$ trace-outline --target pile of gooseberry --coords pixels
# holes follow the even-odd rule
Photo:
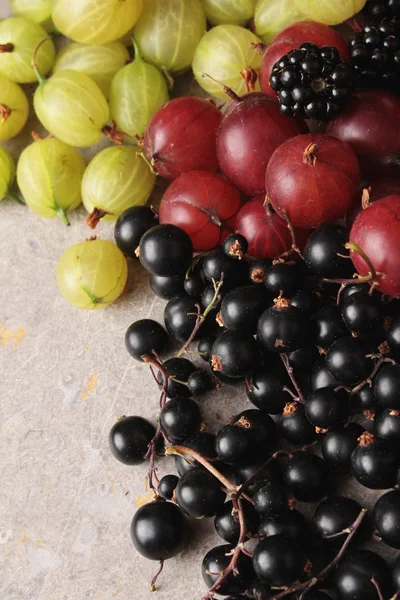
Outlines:
[[[160,399],[153,423],[139,415],[122,416],[110,430],[109,445],[113,456],[128,467],[148,463],[148,482],[153,498],[136,511],[131,524],[132,543],[142,556],[160,563],[150,587],[154,590],[165,561],[185,550],[197,519],[212,518],[221,543],[203,556],[202,575],[208,590],[204,598],[319,600],[395,600],[400,597],[400,557],[389,567],[387,549],[400,549],[400,97],[388,89],[387,72],[400,74],[399,7],[395,0],[296,0],[127,0],[116,5],[108,0],[10,0],[14,16],[0,22],[0,141],[7,142],[24,130],[30,107],[23,85],[38,83],[32,99],[35,114],[49,135],[42,139],[36,134],[15,163],[8,146],[0,147],[0,199],[7,197],[26,204],[37,215],[69,223],[69,213],[83,203],[89,229],[105,228],[114,220],[114,242],[93,236],[64,250],[57,265],[57,285],[68,303],[87,310],[108,307],[123,293],[128,277],[128,259],[147,272],[151,291],[165,301],[163,325],[150,318],[133,321],[124,335],[129,355],[151,370]],[[221,386],[234,386],[251,404],[209,432],[201,398],[217,394]],[[204,95],[175,96],[172,83],[190,68]],[[350,479],[357,498],[365,498],[365,490],[380,490],[371,513],[347,490]],[[87,165],[80,151],[105,137],[107,145]],[[364,30],[349,43],[333,26],[343,22]],[[162,178],[165,182],[159,207],[155,205],[154,187]],[[55,30],[72,41],[58,52]],[[365,75],[366,89],[359,89],[353,66]],[[174,457],[176,473],[160,474],[172,465],[165,457]],[[367,46],[369,63],[359,62]],[[382,89],[367,85],[380,80]],[[386,37],[375,39],[377,28]]]

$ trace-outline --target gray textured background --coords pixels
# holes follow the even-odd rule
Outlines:
[[[174,600],[199,600],[205,591],[200,572],[201,559],[206,551],[219,541],[210,522],[196,522],[196,531],[186,552],[166,564],[156,596],[149,591],[149,582],[158,566],[137,555],[130,542],[129,525],[137,504],[145,494],[144,481],[147,466],[131,468],[119,464],[109,453],[107,436],[111,426],[121,414],[141,414],[154,422],[157,414],[158,391],[146,367],[129,358],[124,346],[124,333],[130,322],[143,317],[161,318],[164,302],[152,295],[147,283],[147,277],[137,263],[131,263],[127,288],[119,301],[103,311],[85,312],[69,306],[58,293],[55,277],[56,263],[63,250],[92,234],[85,224],[86,211],[80,209],[71,214],[71,227],[67,228],[60,221],[40,218],[26,208],[6,199],[0,205],[0,436],[0,599],[5,600]],[[249,405],[242,389],[227,388],[202,402],[203,411],[212,430],[229,416]],[[6,146],[15,157],[30,140],[30,130],[40,130],[33,117],[22,134]],[[96,234],[112,240],[113,224],[101,223]],[[357,485],[353,492],[370,506],[377,494],[368,494]],[[162,473],[173,471],[172,459],[164,459]],[[7,0],[0,0],[0,17],[8,14]],[[84,154],[89,158],[96,148]],[[182,84],[187,91],[190,80]],[[157,189],[153,201],[161,194]]]

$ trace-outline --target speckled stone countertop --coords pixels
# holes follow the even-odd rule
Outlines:
[[[213,531],[213,520],[196,522],[188,549],[177,558],[166,563],[156,594],[150,592],[149,583],[158,565],[139,556],[131,544],[129,527],[137,505],[146,494],[144,485],[146,466],[131,468],[118,463],[108,450],[108,432],[113,423],[123,414],[141,414],[154,422],[157,414],[158,391],[146,367],[130,358],[124,347],[124,330],[135,320],[146,317],[161,319],[165,302],[153,296],[149,288],[146,275],[138,263],[130,262],[128,285],[121,299],[106,310],[89,312],[73,309],[59,294],[55,278],[56,261],[65,249],[92,234],[85,224],[86,211],[80,209],[71,214],[71,227],[67,228],[60,221],[43,219],[13,202],[6,200],[0,203],[0,469],[0,599],[8,600],[199,600],[206,591],[201,577],[201,560],[207,550],[221,542]],[[249,406],[242,388],[226,388],[201,403],[211,431],[233,414]],[[32,117],[23,134],[6,146],[16,158],[29,139],[31,129],[41,130]],[[104,239],[113,239],[113,225],[101,223],[96,233]],[[370,506],[376,496],[357,486],[353,493]],[[161,473],[174,472],[172,459],[163,459]],[[7,0],[0,0],[0,17],[8,15]],[[89,158],[98,147],[84,153]],[[188,90],[192,82],[181,84]]]

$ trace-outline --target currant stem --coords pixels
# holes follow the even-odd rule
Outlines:
[[[155,592],[156,590],[156,583],[159,576],[163,570],[164,564],[164,560],[161,560],[159,569],[153,578],[151,582],[151,592]]]
[[[358,392],[362,389],[368,384],[370,384],[377,373],[379,369],[383,363],[388,362],[392,364],[396,364],[394,360],[381,356],[375,365],[371,373],[368,378],[359,384],[351,390],[351,396]],[[367,358],[376,358],[376,355],[367,355]]]
[[[378,595],[379,600],[384,600],[384,599],[379,583],[375,578],[374,576],[373,576],[370,581],[374,586]]]
[[[238,488],[235,494],[235,498],[238,499],[250,486],[265,469],[271,462],[279,458],[284,457],[291,457],[290,453],[283,451],[276,451],[272,456],[267,459],[259,469]]]
[[[298,401],[304,405],[305,401],[304,395],[297,382],[295,378],[293,373],[293,369],[290,365],[290,363],[289,359],[287,355],[283,353],[284,354],[280,354],[281,359],[289,376],[294,387],[298,395]]]
[[[302,583],[300,583],[286,589],[270,598],[270,600],[279,600],[290,594],[293,594],[299,592],[307,591],[313,587],[318,583],[322,582],[325,578],[340,561],[365,517],[368,509],[362,508],[357,518],[349,528],[343,531],[343,533],[348,533],[348,535],[335,558],[318,574],[312,579]]]
[[[373,264],[371,260],[363,250],[354,242],[349,242],[345,244],[345,248],[358,254],[362,257],[368,266],[370,271],[369,273],[373,282],[377,282],[377,273]]]
[[[195,325],[193,330],[191,334],[188,339],[176,355],[179,359],[187,350],[187,349],[193,341],[205,320],[208,315],[218,304],[220,298],[219,295],[220,290],[223,284],[224,275],[222,272],[220,282],[213,280],[214,290],[214,295],[210,303],[202,313],[199,305],[196,305],[198,311]]]
[[[283,391],[288,393],[294,399],[292,400],[298,401],[299,399],[299,397],[295,395],[291,389],[286,386],[284,386],[283,389]]]
[[[204,467],[221,482],[223,486],[227,489],[229,493],[236,494],[237,488],[221,473],[206,459],[200,454],[194,450],[190,448],[184,446],[176,445],[166,447],[165,452],[165,456],[178,455],[182,456],[187,455],[195,460]]]

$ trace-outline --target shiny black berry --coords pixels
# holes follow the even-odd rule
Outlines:
[[[329,349],[326,356],[326,365],[332,376],[342,384],[348,386],[354,386],[367,379],[372,370],[373,364],[372,360],[366,357],[369,353],[365,345],[359,340],[353,337],[345,337],[336,341]]]
[[[259,578],[264,581],[273,586],[288,586],[298,579],[304,570],[305,562],[305,556],[303,550],[290,539],[282,535],[275,535],[267,538],[263,540],[256,546],[252,560],[254,570]]]
[[[158,224],[158,218],[156,214],[151,208],[144,206],[134,206],[123,212],[118,218],[115,225],[114,234],[116,244],[125,255],[131,258],[137,258],[136,251],[143,235],[150,229]]]
[[[208,363],[210,359],[211,355],[212,346],[216,338],[211,336],[207,336],[201,338],[198,343],[197,348],[199,355],[202,359],[203,360]]]
[[[390,570],[385,560],[375,553],[368,550],[355,550],[346,554],[336,570],[334,578],[334,582],[336,590],[341,600],[379,600],[379,596],[375,585],[371,580],[372,576],[379,586],[385,598],[390,589],[391,577]]]
[[[301,286],[302,280],[302,272],[298,264],[292,263],[278,263],[271,266],[266,273],[264,284],[267,291],[273,299],[281,294],[286,297],[292,295],[298,291]]]
[[[160,416],[160,422],[162,429],[171,443],[182,443],[199,433],[201,425],[201,414],[197,404],[189,398],[181,398],[177,397],[168,401],[161,411]]]
[[[344,336],[348,335],[348,331],[342,320],[340,309],[336,306],[330,305],[326,305],[317,312],[312,321],[313,339],[316,345],[326,350],[336,341]]]
[[[376,330],[382,326],[384,316],[381,302],[375,297],[368,294],[359,293],[351,295],[348,299],[342,301],[341,306],[342,319],[350,331],[358,335],[365,336]]]
[[[258,534],[262,537],[269,537],[277,535],[282,535],[304,546],[308,544],[307,538],[310,536],[310,529],[306,519],[300,511],[293,509],[291,510],[286,507],[286,511],[278,515],[264,515],[260,523],[258,530]]]
[[[364,432],[363,428],[358,423],[351,423],[347,426],[340,426],[332,429],[323,436],[321,446],[322,455],[328,465],[337,468],[348,471],[351,467],[351,457],[354,450],[358,444],[358,440]]]
[[[358,502],[351,498],[340,496],[331,496],[320,502],[315,510],[313,517],[313,523],[317,531],[322,537],[335,543],[339,542],[341,545],[348,535],[347,529],[355,522],[361,511],[361,507]]]
[[[167,224],[162,225],[158,225],[147,231],[141,238],[139,248],[139,257],[141,262],[145,269],[151,273],[162,276],[175,276],[186,272],[192,261],[193,249],[191,240],[187,233],[175,225]]]
[[[312,275],[325,278],[333,278],[337,277],[344,278],[351,277],[353,270],[351,260],[342,257],[349,254],[344,245],[348,240],[348,233],[345,227],[333,224],[327,224],[320,227],[310,234],[306,244],[303,255],[309,270]]]
[[[245,237],[238,233],[232,233],[227,236],[225,240],[223,245],[223,249],[226,255],[237,259],[241,260],[246,253],[248,249],[248,243]]]
[[[219,335],[213,344],[212,349],[210,362],[212,370],[217,373],[221,373],[226,376],[234,378],[246,376],[252,372],[256,366],[259,353],[258,346],[254,338],[249,334],[228,330]]]
[[[109,437],[109,443],[111,451],[115,458],[126,465],[136,465],[144,462],[148,449],[149,444],[154,437],[156,432],[155,428],[150,422],[143,418],[138,416],[124,416],[115,423],[110,432]]]
[[[191,296],[200,296],[203,292],[206,286],[200,274],[195,271],[186,276],[184,280],[184,288],[185,292]]]
[[[152,356],[154,351],[157,356],[162,354],[167,350],[169,343],[169,339],[166,331],[159,323],[151,319],[142,319],[130,325],[125,334],[125,345],[130,355],[137,360],[142,361],[142,356],[148,355]]]
[[[300,371],[306,371],[308,372],[319,358],[320,357],[320,353],[317,347],[312,343],[308,344],[297,349],[287,354],[289,360],[290,366],[294,369]]]
[[[390,364],[383,367],[378,373],[374,381],[373,391],[379,405],[385,408],[396,409],[400,409],[400,365],[394,364]]]
[[[202,563],[202,573],[203,579],[207,587],[210,589],[219,577],[220,572],[227,568],[231,559],[231,554],[234,547],[229,544],[213,547],[205,556]],[[225,595],[232,594],[239,594],[247,589],[254,577],[254,573],[251,567],[251,559],[241,552],[237,567],[238,572],[236,576],[232,573],[229,574],[218,589],[219,594]]]
[[[376,413],[374,419],[373,434],[378,438],[386,440],[396,452],[400,452],[400,410],[384,409],[379,409]]]
[[[307,445],[313,443],[317,437],[317,434],[315,428],[306,417],[304,407],[300,402],[290,402],[285,405],[280,422],[280,431],[283,438],[290,443],[294,445]]]
[[[214,385],[213,380],[209,372],[202,369],[198,369],[189,376],[188,380],[188,384],[189,392],[194,396],[200,395],[204,394],[213,389]]]
[[[396,549],[400,549],[400,491],[396,490],[391,490],[379,498],[374,506],[372,518],[374,526],[378,534],[386,544]]]
[[[159,495],[166,500],[172,500],[177,485],[179,481],[179,477],[173,474],[169,474],[162,477],[157,487],[157,491]]]
[[[192,296],[186,294],[182,294],[170,299],[164,310],[164,318],[165,326],[170,336],[179,341],[186,341],[191,334],[196,324],[199,300]]]
[[[218,323],[225,328],[246,333],[255,333],[257,328],[258,319],[266,306],[266,299],[262,289],[254,286],[243,286],[230,291],[223,299],[218,317]]]
[[[201,431],[197,435],[190,439],[185,441],[185,446],[190,449],[194,450],[209,461],[212,462],[216,462],[217,456],[215,449],[215,435],[206,431]],[[175,466],[180,476],[181,476],[187,471],[191,469],[195,466],[200,466],[195,459],[188,455],[175,455]]]
[[[364,410],[375,411],[377,407],[377,400],[374,394],[372,386],[366,385],[360,390],[354,394],[352,404],[354,412],[359,411],[363,412]]]
[[[307,335],[308,323],[308,319],[304,312],[282,299],[277,301],[276,305],[264,311],[259,320],[257,334],[259,342],[264,349],[271,352],[284,353],[290,352],[299,348],[303,345]]]
[[[221,280],[221,276],[223,275],[223,288],[225,289],[234,287],[240,283],[246,271],[246,267],[245,263],[225,254],[224,249],[218,248],[208,253],[204,258],[202,264],[203,271],[206,278],[209,283],[217,282]]]
[[[188,526],[187,521],[181,509],[173,503],[160,501],[156,501],[140,507],[134,515],[131,526],[131,536],[134,546],[141,555],[151,560],[155,560],[160,561],[172,558],[184,550],[187,537]]]
[[[210,517],[215,516],[217,512],[223,504],[226,496],[222,489],[221,483],[212,475],[207,471],[199,467],[194,467],[183,474],[176,488],[176,501],[185,513],[194,518]]]
[[[349,396],[344,389],[336,391],[332,388],[322,388],[312,393],[306,400],[305,407],[305,413],[307,418],[314,427],[324,430],[340,425],[349,419],[351,412],[351,408]]]
[[[182,358],[171,358],[163,363],[163,368],[169,377],[167,383],[167,394],[169,398],[182,397],[188,397],[191,395],[187,385],[178,382],[187,382],[190,375],[196,370],[196,366],[189,360]],[[163,387],[164,381],[163,375],[160,372],[157,377],[159,382],[160,389]]]
[[[354,450],[352,454],[351,461],[352,472],[357,481],[367,488],[374,489],[386,489],[395,486],[398,463],[397,456],[387,441],[376,438],[370,433],[365,432],[359,439],[359,443]]]
[[[150,286],[154,294],[159,297],[165,299],[170,299],[178,295],[183,294],[184,290],[184,279],[183,275],[175,276],[168,276],[164,277],[159,275],[149,274],[149,280]]]
[[[240,536],[240,526],[238,514],[235,510],[232,501],[227,501],[218,511],[214,520],[214,525],[217,533],[223,540],[231,544],[236,545]],[[252,534],[256,534],[259,523],[259,516],[254,509],[252,505],[245,501],[242,504],[246,526],[249,533]]]
[[[329,372],[324,358],[323,357],[314,364],[311,372],[310,381],[310,386],[311,392],[325,387],[336,388],[340,385],[339,381],[333,377],[331,373]]]
[[[392,351],[394,358],[399,361],[400,359],[400,317],[398,317],[393,319],[387,331],[387,340]]]
[[[284,389],[286,382],[277,375],[269,372],[265,369],[259,369],[253,373],[251,377],[246,380],[246,393],[249,400],[258,408],[272,414],[281,414],[284,408],[286,403],[290,400],[290,396]]]
[[[284,468],[283,477],[284,482],[296,499],[305,502],[314,502],[320,499],[326,493],[327,481],[327,466],[324,460],[318,456],[302,451],[298,451],[288,461]]]
[[[262,515],[273,516],[277,516],[286,512],[289,508],[289,497],[286,488],[281,484],[273,482],[269,482],[257,490],[253,497],[255,510]]]

